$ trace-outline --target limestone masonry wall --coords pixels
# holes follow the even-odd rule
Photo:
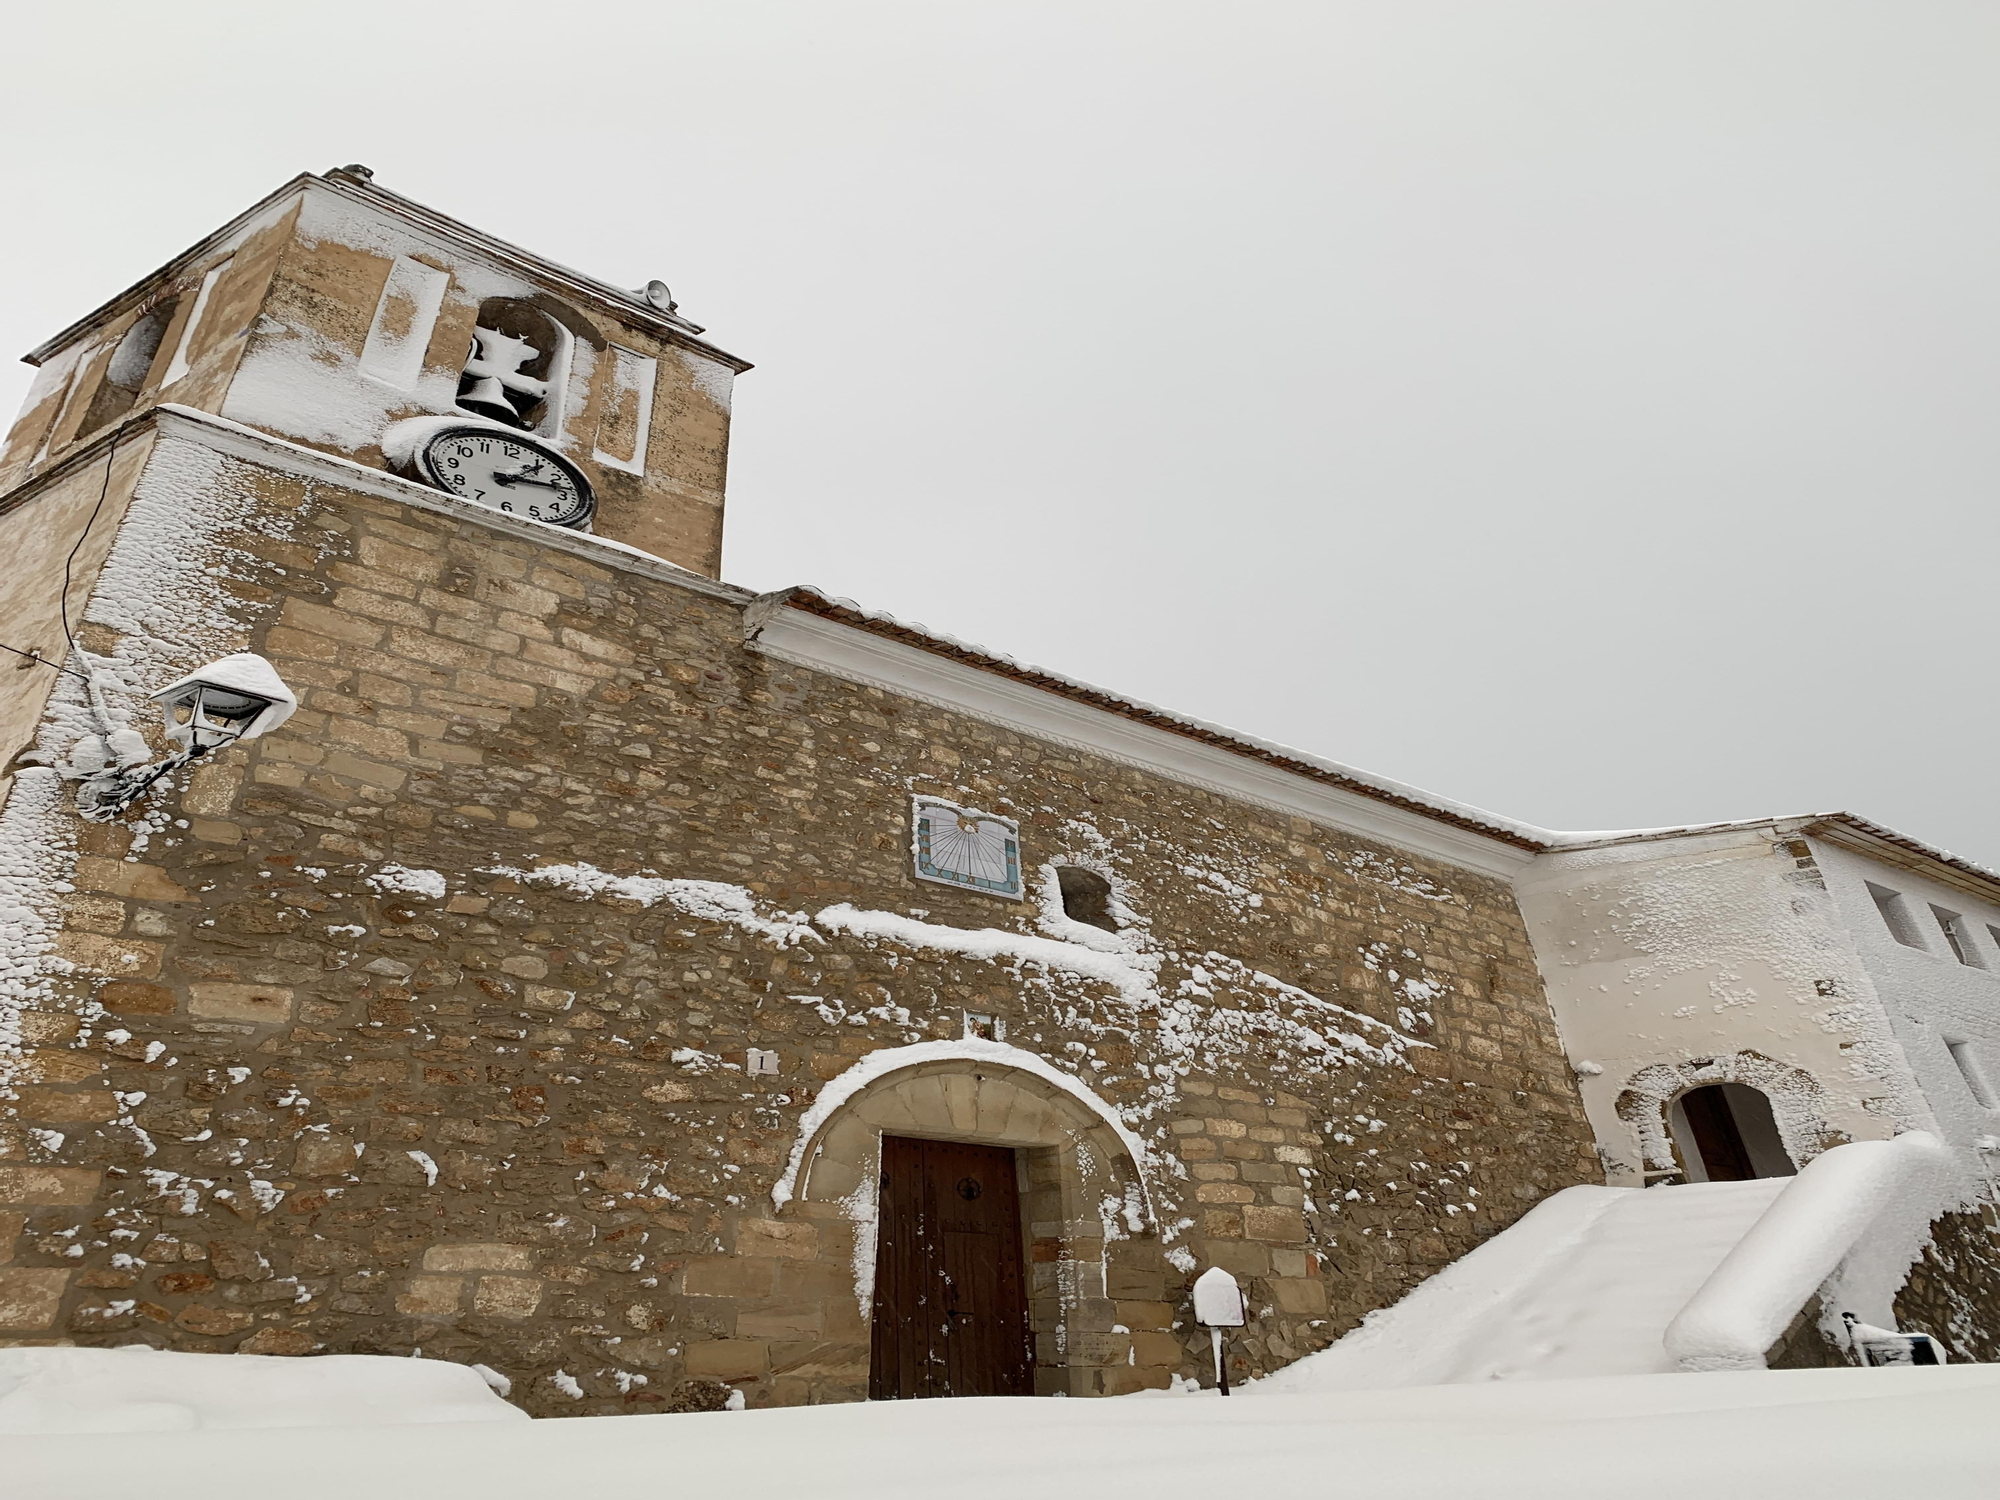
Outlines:
[[[768,658],[744,647],[741,602],[352,490],[256,471],[261,518],[232,528],[214,588],[303,701],[284,730],[205,764],[145,832],[64,820],[61,958],[75,967],[27,989],[0,1153],[0,1330],[6,1338],[266,1352],[415,1352],[490,1365],[538,1415],[661,1409],[690,1381],[728,1381],[758,1404],[858,1398],[867,1388],[867,1192],[772,1199],[816,1092],[875,1050],[962,1037],[971,1010],[1115,1108],[1138,1141],[1150,1209],[1040,1187],[1133,1179],[1130,1168],[1025,1151],[1041,1390],[1114,1393],[1204,1369],[1207,1347],[1185,1310],[1190,1274],[1219,1263],[1245,1279],[1253,1316],[1234,1352],[1242,1376],[1319,1348],[1561,1187],[1601,1175],[1516,907],[1506,884]],[[1126,930],[1089,939],[1051,907],[915,882],[909,870],[913,791],[1018,819],[1033,891],[1051,862],[1085,863],[1113,880]],[[989,928],[1068,945],[1037,958],[965,936]],[[920,926],[817,917],[842,904]],[[776,1052],[776,1075],[746,1074],[747,1049]]]

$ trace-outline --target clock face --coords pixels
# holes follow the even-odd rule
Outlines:
[[[533,441],[486,427],[449,428],[429,440],[421,451],[420,465],[426,478],[449,493],[505,513],[557,525],[580,529],[594,511],[594,495],[587,479],[574,465]]]

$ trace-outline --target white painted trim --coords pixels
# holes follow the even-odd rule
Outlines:
[[[611,357],[611,368],[606,377],[608,386],[615,386],[627,369],[636,371],[635,382],[630,388],[638,407],[634,450],[629,459],[610,454],[593,442],[592,458],[604,466],[628,473],[644,475],[657,378],[657,359],[613,343],[608,346]]]
[[[1510,879],[1533,860],[1532,852],[1179,735],[801,610],[781,607],[768,611],[749,647],[773,658],[876,687],[1269,810],[1300,817],[1502,879]]]
[[[233,263],[232,256],[220,262],[207,271],[199,285],[195,300],[159,388],[163,390],[185,376],[191,367],[189,354],[193,340],[198,330],[215,283]]]
[[[413,391],[418,385],[451,279],[450,273],[406,255],[396,256],[380,295],[358,364],[359,373],[399,391]],[[391,339],[386,331],[391,304],[399,297],[408,301],[412,309],[409,328],[400,339]]]

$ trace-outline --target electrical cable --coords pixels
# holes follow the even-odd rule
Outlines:
[[[78,651],[68,619],[67,602],[71,584],[73,564],[82,545],[92,529],[106,501],[119,434],[114,429],[107,452],[106,467],[97,502],[66,558],[59,606],[60,620],[67,644],[72,655]]]
[[[53,668],[59,672],[74,676],[87,683],[91,681],[88,676],[41,656],[39,649],[27,651],[0,643],[0,649]]]

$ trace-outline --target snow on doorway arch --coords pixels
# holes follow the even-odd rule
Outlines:
[[[1133,1163],[1147,1218],[1157,1223],[1146,1173],[1147,1166],[1156,1166],[1151,1150],[1102,1099],[1073,1076],[1062,1072],[1041,1056],[999,1041],[969,1039],[921,1043],[873,1051],[825,1085],[802,1118],[785,1170],[772,1190],[773,1205],[781,1210],[797,1193],[800,1172],[816,1139],[835,1114],[873,1084],[896,1073],[932,1062],[963,1061],[1028,1073],[1076,1101],[1115,1134]]]

